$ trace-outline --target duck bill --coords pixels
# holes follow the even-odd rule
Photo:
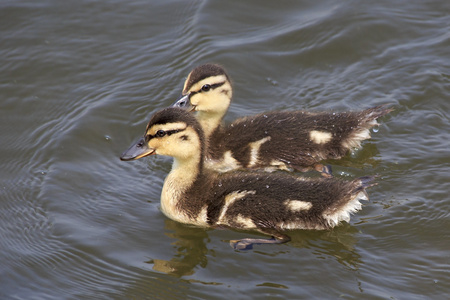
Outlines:
[[[143,157],[155,154],[155,149],[149,148],[145,142],[145,139],[142,137],[134,144],[128,149],[120,155],[120,160],[125,161],[127,161],[139,159]]]
[[[190,94],[185,94],[187,95],[183,95],[171,106],[173,107],[177,107],[182,108],[190,112],[195,110],[195,106],[192,105],[190,101]]]

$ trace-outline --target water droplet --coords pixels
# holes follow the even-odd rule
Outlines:
[[[264,118],[268,118],[268,116],[267,115],[263,115]]]
[[[219,182],[218,185],[220,187],[222,187],[222,182]]]
[[[40,171],[39,173],[42,175],[46,175],[48,173],[45,171]]]
[[[379,130],[380,129],[376,126],[377,127],[373,127],[373,129],[372,129],[374,133],[378,132]]]
[[[271,84],[275,86],[278,85],[278,82],[275,80],[269,77],[267,77],[266,80],[271,83]]]
[[[108,135],[106,135],[104,136],[107,141],[110,141],[111,139],[112,138]]]
[[[266,184],[266,188],[269,188],[271,186],[267,185]]]

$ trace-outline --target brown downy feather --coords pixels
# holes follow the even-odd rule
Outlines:
[[[349,181],[331,178],[299,178],[283,173],[269,173],[236,171],[219,174],[206,172],[201,175],[182,197],[184,199],[179,202],[179,209],[188,211],[191,216],[195,218],[202,215],[203,203],[207,203],[207,226],[226,226],[234,228],[265,230],[269,228],[277,231],[291,229],[309,229],[322,230],[334,227],[343,221],[349,222],[351,215],[362,208],[361,201],[369,199],[365,189],[376,184],[369,183],[376,177],[368,176]],[[236,197],[236,201],[230,201],[230,196]]]
[[[290,229],[327,229],[336,226],[343,221],[349,221],[351,214],[361,209],[361,200],[369,200],[365,189],[371,186],[374,176],[363,177],[350,181],[333,178],[302,178],[284,172],[270,173],[259,171],[240,171],[219,173],[203,168],[205,140],[201,127],[193,115],[178,108],[167,108],[155,114],[149,122],[144,137],[122,154],[121,159],[126,160],[136,159],[155,154],[174,156],[174,165],[165,180],[161,195],[161,210],[170,218],[176,221],[199,226],[226,227],[241,229],[252,229],[267,234],[272,235],[275,239],[245,239],[230,242],[237,249],[247,249],[256,243],[282,243],[291,239],[282,231]]]
[[[376,119],[392,111],[386,104],[357,112],[344,112],[336,113],[322,112],[290,111],[270,112],[241,118],[226,126],[220,126],[214,131],[209,140],[209,147],[207,153],[208,158],[220,166],[226,152],[230,151],[232,156],[237,162],[229,169],[240,168],[262,168],[270,166],[299,169],[310,167],[325,159],[337,159],[343,157],[350,149],[360,147],[363,140],[370,138],[370,128],[377,125]],[[253,145],[257,145],[260,140],[260,145],[252,152]]]

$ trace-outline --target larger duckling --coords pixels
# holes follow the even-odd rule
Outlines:
[[[197,112],[196,116],[204,131],[208,144],[206,154],[206,167],[222,172],[243,168],[265,168],[294,169],[302,171],[314,168],[322,172],[324,176],[330,176],[332,171],[318,162],[327,159],[338,159],[344,156],[350,149],[360,147],[362,141],[371,137],[369,128],[379,124],[375,120],[393,110],[385,105],[370,108],[362,111],[333,113],[329,112],[285,111],[274,111],[241,118],[225,126],[220,124],[230,105],[232,97],[232,88],[229,77],[221,66],[214,64],[205,64],[194,69],[188,76],[183,88],[182,97],[173,105]]]
[[[174,160],[172,169],[164,181],[161,196],[161,209],[166,216],[178,222],[200,226],[256,230],[267,235],[272,235],[272,239],[257,239],[247,238],[230,242],[237,249],[249,249],[254,244],[286,243],[291,238],[282,231],[292,229],[328,229],[337,225],[342,221],[349,221],[351,213],[361,209],[360,200],[369,200],[365,189],[371,186],[372,177],[363,177],[350,181],[339,180],[334,178],[300,178],[287,173],[269,173],[261,171],[240,171],[220,173],[203,168],[206,142],[202,128],[194,116],[181,108],[167,108],[154,114],[147,126],[144,137],[122,154],[121,159],[126,161],[156,154],[172,156]]]

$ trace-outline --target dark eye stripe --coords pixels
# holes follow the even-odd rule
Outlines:
[[[214,89],[223,85],[224,83],[225,85],[225,81],[223,82],[222,82],[214,84],[210,84],[209,86],[209,90]],[[201,89],[195,92],[192,92],[191,95],[197,93],[199,93],[203,91],[203,87],[207,84],[204,85],[200,88]]]
[[[175,133],[177,133],[185,130],[183,129],[175,129],[177,130],[172,130],[166,131],[166,134],[170,136],[171,135]]]
[[[176,133],[186,130],[184,129],[175,129],[173,130],[169,130],[165,131],[163,130],[159,130],[153,135],[148,134],[146,137],[147,142],[151,139],[156,137],[156,138],[160,137],[164,137],[166,135],[170,136],[171,135],[175,133]]]

